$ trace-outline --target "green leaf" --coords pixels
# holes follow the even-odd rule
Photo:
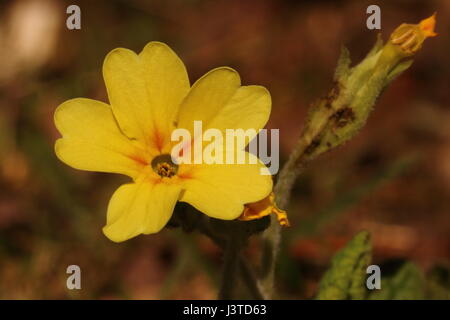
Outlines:
[[[366,283],[366,269],[371,260],[371,244],[369,232],[363,231],[355,236],[347,245],[336,254],[332,261],[331,267],[322,278],[316,299],[322,300],[365,299],[367,294]]]
[[[407,262],[400,268],[394,276],[382,280],[380,290],[374,290],[369,297],[372,300],[420,300],[425,298],[424,293],[424,278],[422,273],[417,266],[412,263]]]

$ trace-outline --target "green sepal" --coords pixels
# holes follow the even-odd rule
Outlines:
[[[336,68],[334,77],[335,81],[340,82],[345,81],[345,79],[349,77],[350,71],[351,59],[349,50],[344,46],[341,47],[341,52],[338,61],[338,63]]]

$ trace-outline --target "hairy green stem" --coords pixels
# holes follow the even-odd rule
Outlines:
[[[291,154],[287,162],[283,167],[281,171],[277,182],[274,188],[275,197],[278,206],[282,209],[286,209],[290,199],[291,191],[296,180],[305,166],[308,159],[305,152],[310,144],[312,143],[313,139],[307,139],[302,135],[295,148]],[[261,283],[263,291],[267,299],[273,298],[275,267],[276,262],[280,245],[281,235],[281,228],[275,217],[271,217],[271,223],[269,227],[263,234],[263,247]]]

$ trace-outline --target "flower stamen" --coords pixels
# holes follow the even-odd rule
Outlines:
[[[172,162],[171,156],[167,154],[163,154],[156,157],[152,160],[151,164],[152,168],[157,174],[163,178],[165,177],[170,178],[176,174],[178,170],[178,166]]]

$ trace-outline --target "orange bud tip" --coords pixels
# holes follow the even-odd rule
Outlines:
[[[436,14],[435,12],[432,16],[426,19],[422,20],[419,24],[419,26],[426,38],[427,37],[434,37],[438,35],[434,30],[435,30],[436,20]]]

